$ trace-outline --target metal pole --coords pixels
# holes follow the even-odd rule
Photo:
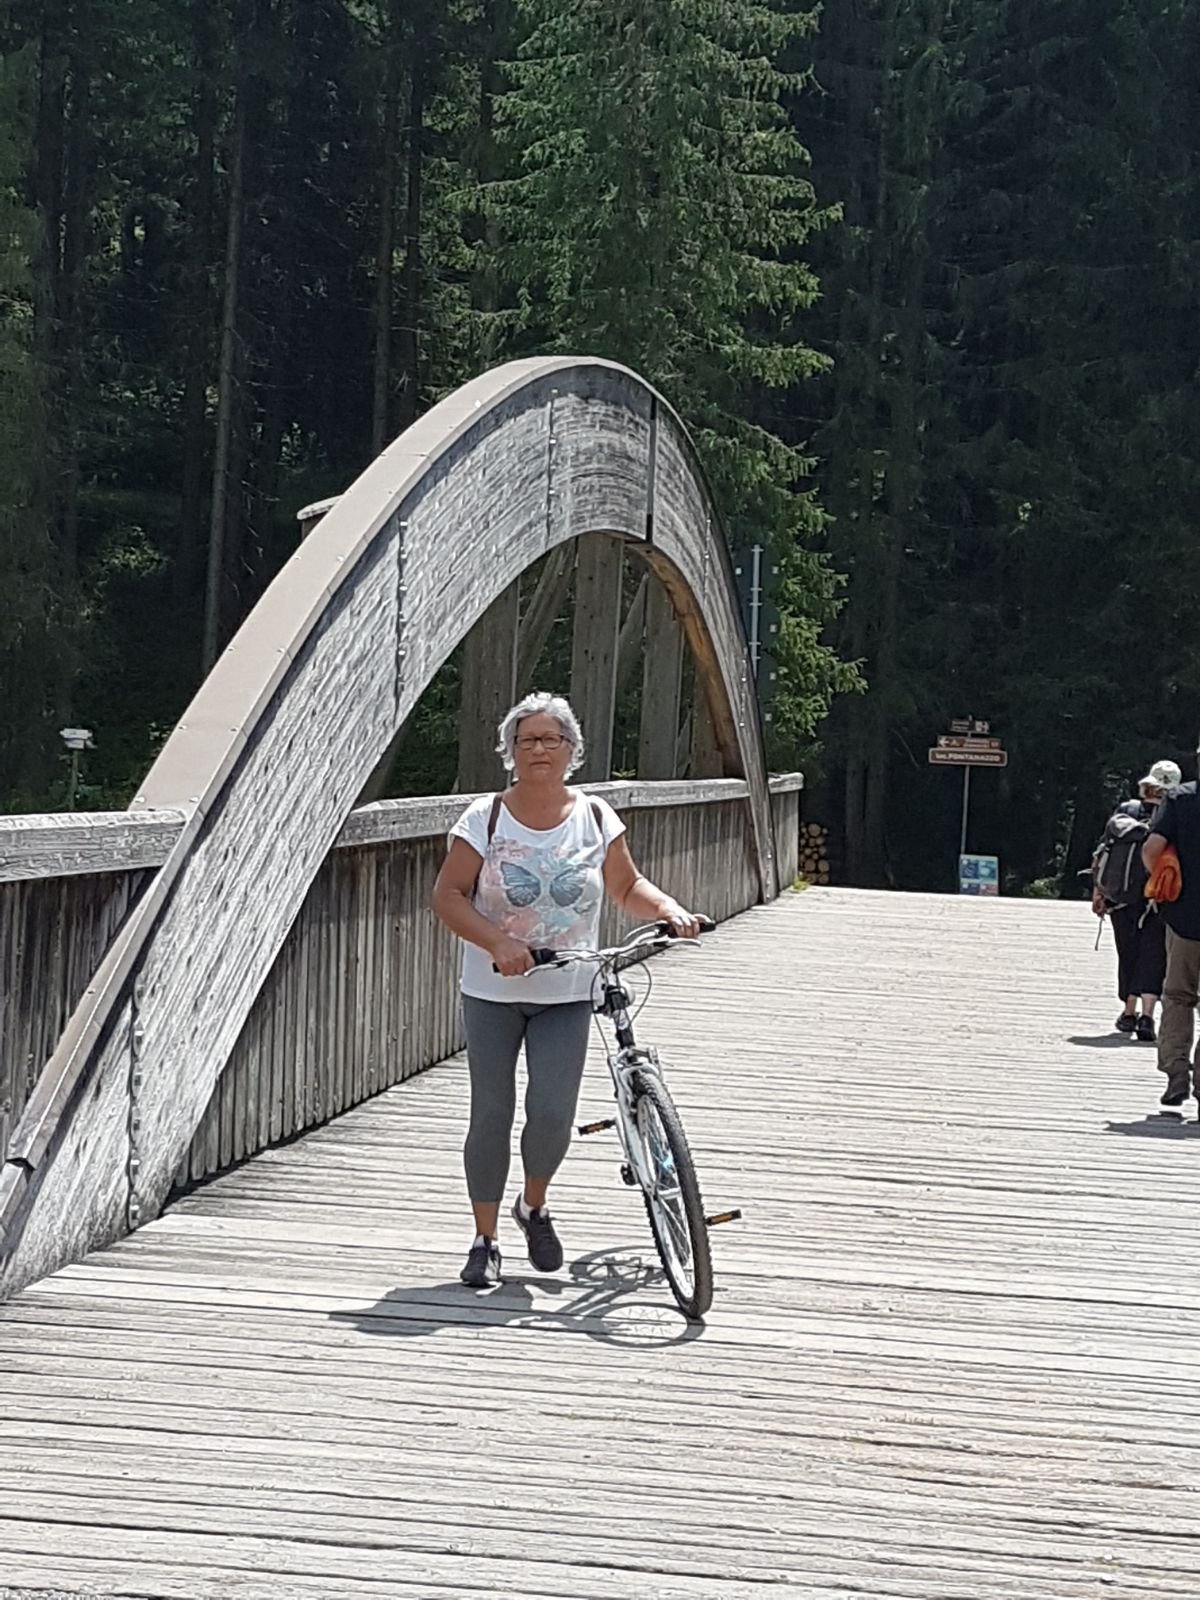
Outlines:
[[[750,606],[750,627],[749,648],[753,678],[757,683],[761,643],[761,576],[763,548],[757,544],[752,547],[751,559]]]
[[[960,856],[965,855],[967,844],[971,769],[970,765],[964,765],[962,816],[961,825]]]
[[[69,786],[67,801],[67,810],[73,810],[76,800],[79,773],[80,753],[77,748],[73,748],[71,752]]]

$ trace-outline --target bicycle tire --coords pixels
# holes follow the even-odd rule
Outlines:
[[[710,1238],[694,1163],[679,1114],[663,1081],[656,1073],[637,1071],[632,1076],[633,1103],[636,1118],[640,1101],[645,1100],[652,1106],[666,1140],[672,1158],[690,1244],[692,1269],[690,1282],[682,1277],[669,1240],[664,1237],[651,1195],[643,1189],[643,1198],[656,1248],[676,1302],[690,1320],[702,1320],[712,1303],[714,1285]]]

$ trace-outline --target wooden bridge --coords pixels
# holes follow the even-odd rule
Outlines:
[[[596,361],[519,363],[471,384],[412,429],[318,520],[175,731],[128,814],[0,820],[0,1594],[231,1600],[528,1596],[559,1600],[737,1600],[762,1593],[889,1600],[1147,1600],[1195,1594],[1190,1243],[1197,1218],[1194,1130],[1145,1116],[1157,1092],[1151,1054],[1107,1034],[1109,974],[1080,907],[782,890],[796,872],[801,780],[767,775],[728,558],[685,433],[635,375]],[[591,787],[610,779],[613,703],[630,658],[644,673],[638,778],[607,786],[647,872],[724,923],[714,941],[659,959],[645,1028],[666,1054],[710,1203],[742,1206],[746,1220],[715,1233],[718,1297],[703,1329],[681,1322],[658,1276],[644,1221],[602,1140],[575,1151],[556,1189],[569,1266],[541,1279],[510,1251],[506,1286],[480,1297],[457,1284],[465,1233],[459,1154],[466,1110],[452,946],[427,909],[445,829],[471,789],[495,783],[485,736],[530,669],[531,641],[558,609],[564,573],[575,588],[572,691],[592,740]],[[456,797],[373,800],[422,688],[461,641],[465,717]],[[605,1078],[591,1073],[583,1110],[603,1114]]]
[[[1188,1600],[1195,1594],[1195,1272],[1197,1130],[1146,1121],[1156,1091],[1151,1051],[1104,1042],[1109,982],[1079,908],[810,891],[742,914],[706,946],[660,960],[645,1025],[665,1048],[710,1199],[743,1204],[746,1220],[715,1233],[718,1298],[703,1330],[684,1325],[656,1276],[644,1221],[603,1140],[573,1152],[558,1190],[568,1268],[542,1280],[512,1253],[504,1289],[476,1298],[454,1282],[464,1243],[459,1156],[466,1074],[453,1060],[176,1201],[158,1222],[0,1307],[0,1588],[187,1600],[546,1596],[559,1600],[737,1600],[762,1594],[907,1600]],[[591,1071],[585,1108],[602,1115],[604,1074]]]

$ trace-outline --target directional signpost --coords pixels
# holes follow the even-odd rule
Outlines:
[[[960,890],[969,893],[998,893],[998,863],[995,873],[986,873],[987,888],[980,887],[979,869],[967,870],[970,863],[996,858],[969,858],[966,853],[968,834],[971,771],[975,768],[1005,768],[1008,763],[1008,755],[999,739],[990,735],[990,723],[971,719],[952,720],[949,733],[938,737],[936,745],[928,751],[929,764],[940,766],[955,766],[963,768],[963,791],[959,865]]]

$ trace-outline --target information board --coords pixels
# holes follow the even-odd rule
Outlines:
[[[993,856],[962,854],[959,858],[959,893],[974,895],[999,895],[999,859]]]

